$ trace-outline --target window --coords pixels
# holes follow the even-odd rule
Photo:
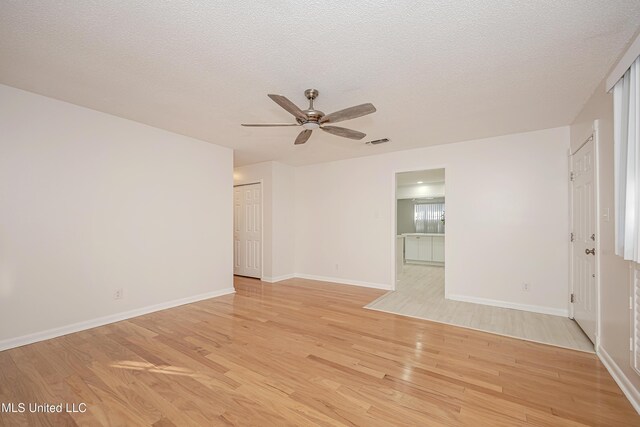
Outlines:
[[[418,233],[444,233],[445,225],[445,207],[444,203],[426,203],[422,204],[416,204],[414,208],[414,221],[417,234]]]
[[[615,172],[616,254],[640,264],[640,115],[640,62],[640,57],[634,61],[631,67],[617,83],[614,87],[614,126]]]

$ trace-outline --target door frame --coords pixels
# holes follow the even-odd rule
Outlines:
[[[261,259],[260,276],[259,280],[263,281],[264,275],[264,199],[264,186],[263,179],[260,180],[241,183],[242,184],[234,184],[233,188],[246,186],[249,185],[260,184],[260,189],[261,201],[260,214],[261,236],[260,235],[261,242],[260,247],[261,255]],[[233,254],[232,259],[232,264],[235,259],[235,254]],[[235,225],[235,214],[234,216],[234,227]],[[234,249],[232,244],[232,251]]]
[[[594,144],[595,176],[594,175],[595,197],[595,219],[596,235],[595,248],[596,248],[594,269],[596,277],[595,284],[596,306],[596,341],[594,344],[596,351],[599,347],[601,334],[601,279],[600,268],[601,238],[600,215],[601,211],[600,200],[600,190],[599,186],[600,180],[599,132],[599,120],[594,120],[591,130],[581,140],[583,141],[577,150],[573,151],[570,146],[568,154],[568,159],[569,173],[571,173],[573,157],[578,151],[592,139]],[[574,305],[571,301],[571,294],[574,293],[573,261],[574,255],[574,246],[569,237],[569,282],[567,299],[569,311],[569,318],[574,319]],[[573,229],[573,182],[568,178],[569,202],[569,232],[571,233]],[[608,216],[611,218],[611,211]]]
[[[447,164],[437,164],[413,169],[397,169],[392,172],[391,177],[391,201],[392,205],[391,226],[391,246],[392,250],[391,263],[391,270],[392,276],[390,281],[391,285],[391,291],[395,291],[398,271],[396,267],[397,245],[397,201],[396,197],[397,193],[397,173],[416,172],[430,170],[441,169],[445,169],[445,205],[449,192],[447,185],[447,172],[448,168]],[[449,245],[447,245],[447,233],[445,230],[445,280],[444,287],[445,299],[447,299],[448,262],[449,256]]]

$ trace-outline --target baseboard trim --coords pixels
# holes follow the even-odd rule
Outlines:
[[[262,281],[269,283],[276,283],[278,282],[297,277],[293,274],[288,274],[286,275],[276,276],[272,277],[266,276],[262,278]]]
[[[298,273],[294,273],[296,278],[329,282],[340,284],[351,285],[371,288],[387,290],[391,290],[391,285],[370,282],[354,280],[325,276],[320,276]]]
[[[93,328],[140,316],[146,314],[204,300],[234,293],[235,289],[232,287],[197,295],[174,300],[110,315],[105,316],[43,331],[18,337],[6,339],[0,341],[0,351],[22,346]]]
[[[640,391],[638,391],[628,379],[624,373],[602,346],[599,346],[596,350],[597,355],[610,374],[613,378],[636,411],[640,414]]]
[[[450,294],[446,294],[445,297],[447,299],[464,302],[468,302],[473,303],[512,309],[559,316],[568,317],[569,313],[568,309],[559,309],[541,306],[523,304],[497,300],[462,295]]]
[[[569,309],[557,309],[548,307],[522,304],[503,301],[453,294],[446,294],[445,298],[457,301],[466,302],[519,310],[565,317],[569,316]],[[378,283],[347,279],[328,276],[322,276],[300,273],[295,273],[273,277],[266,277],[261,280],[270,283],[274,283],[293,278],[297,278],[321,281],[379,289],[388,290],[393,290],[390,285]]]

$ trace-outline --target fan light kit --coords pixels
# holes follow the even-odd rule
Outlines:
[[[309,101],[309,108],[303,111],[287,98],[281,95],[270,94],[267,96],[295,117],[297,123],[275,123],[253,124],[242,124],[242,126],[251,127],[301,126],[305,129],[297,137],[294,143],[297,145],[306,143],[314,129],[319,129],[337,136],[358,140],[362,139],[367,135],[361,132],[341,127],[333,126],[329,126],[331,124],[364,116],[372,113],[376,111],[375,107],[370,103],[363,104],[348,108],[326,115],[321,111],[314,109],[313,103],[319,94],[318,90],[314,89],[306,89],[305,95]],[[380,142],[371,141],[366,143],[374,144],[389,141],[385,139]]]

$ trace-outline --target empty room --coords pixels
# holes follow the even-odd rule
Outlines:
[[[0,426],[640,426],[640,1],[495,1],[216,2],[0,0]]]

